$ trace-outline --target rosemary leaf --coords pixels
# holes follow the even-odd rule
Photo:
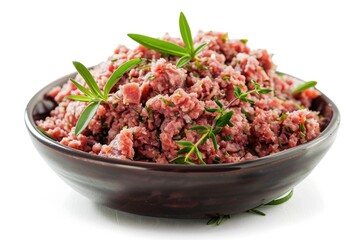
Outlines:
[[[86,95],[90,97],[94,97],[96,96],[87,89],[79,83],[74,80],[75,79],[70,79],[71,82],[82,92]]]
[[[184,66],[190,62],[191,58],[191,57],[186,55],[182,57],[177,61],[176,67],[179,68],[183,67]]]
[[[241,39],[240,41],[245,44],[248,42],[248,39]]]
[[[293,95],[303,92],[303,91],[312,87],[314,87],[318,84],[317,83],[316,81],[310,81],[306,82],[302,84],[301,84],[295,88],[292,92]]]
[[[162,97],[158,98],[168,106],[172,107],[177,106],[172,102],[167,100]]]
[[[208,43],[203,43],[201,44],[195,49],[194,54],[196,56],[199,54]]]
[[[181,56],[188,55],[186,49],[180,46],[173,43],[158,39],[138,34],[128,34],[129,37],[140,44],[147,48],[152,49],[159,52],[164,53],[170,54],[176,56]]]
[[[188,54],[192,55],[194,51],[194,49],[192,37],[190,28],[186,18],[182,11],[180,14],[179,23],[180,31],[182,38],[183,41],[186,47]]]
[[[91,92],[96,96],[103,98],[103,95],[100,90],[96,82],[93,77],[89,71],[84,65],[79,62],[74,61],[73,64],[76,69],[78,72],[83,78],[89,87]]]
[[[294,193],[293,188],[287,195],[281,198],[276,199],[271,201],[270,202],[265,204],[266,205],[277,205],[287,202],[293,195],[293,191]]]
[[[76,125],[75,130],[75,135],[77,136],[86,128],[90,121],[96,113],[98,108],[100,104],[100,101],[95,101],[90,103],[89,103],[87,107],[84,109],[79,118]]]
[[[267,215],[263,212],[255,208],[253,209],[251,209],[246,212],[251,213],[253,213],[261,216],[265,216]]]
[[[38,126],[36,128],[43,134],[47,137],[52,139],[56,141],[56,139],[44,129]]]
[[[91,97],[79,95],[69,95],[71,96],[66,96],[66,98],[77,101],[88,102],[90,102],[94,100]]]
[[[118,82],[123,75],[123,74],[127,72],[133,68],[137,65],[145,61],[142,59],[137,58],[128,61],[123,64],[115,71],[113,73],[108,80],[104,88],[104,92],[103,95],[106,101],[108,96],[108,95],[113,86]]]

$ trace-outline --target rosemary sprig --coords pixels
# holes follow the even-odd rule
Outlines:
[[[264,206],[269,206],[267,205],[273,206],[282,204],[288,201],[293,195],[293,188],[286,196],[279,198],[273,200],[267,203],[246,211],[248,213],[252,213],[261,216],[265,216],[267,215],[263,212],[257,209],[258,208]],[[223,221],[225,219],[230,219],[230,215],[218,215],[220,216],[215,216],[210,218],[207,223],[207,225],[211,225],[213,224],[220,225]]]
[[[253,104],[255,102],[247,97],[250,93],[265,94],[271,92],[271,89],[265,88],[261,88],[257,82],[253,80],[254,86],[255,84],[255,89],[242,93],[238,86],[234,86],[234,92],[235,98],[230,101],[226,107],[218,100],[216,96],[213,98],[218,108],[209,108],[205,107],[205,111],[212,113],[218,112],[218,115],[214,119],[211,126],[205,127],[207,126],[196,125],[191,127],[190,130],[196,131],[197,133],[202,135],[195,144],[189,141],[178,141],[177,144],[183,148],[177,151],[177,155],[182,155],[184,156],[179,156],[169,161],[179,164],[195,164],[191,157],[194,152],[199,162],[204,165],[206,164],[203,158],[202,154],[199,149],[199,145],[203,145],[209,139],[211,139],[215,150],[218,150],[218,145],[216,135],[221,132],[223,127],[228,126],[232,127],[233,125],[230,120],[235,111],[231,110],[228,110],[235,101],[239,100]]]
[[[183,67],[185,65],[195,58],[208,43],[203,43],[195,48],[193,42],[191,31],[188,23],[184,14],[181,11],[179,19],[179,24],[181,36],[185,46],[185,48],[170,42],[150,37],[138,34],[127,34],[130,38],[147,48],[152,49],[159,52],[167,54],[181,57],[177,62],[177,68]]]
[[[288,201],[293,195],[293,188],[288,194],[283,197],[275,199],[269,202],[256,207],[252,209],[247,210],[246,212],[251,213],[253,213],[262,216],[266,216],[266,214],[258,209],[259,207],[266,206],[273,206],[282,204]]]
[[[89,90],[73,79],[69,80],[86,96],[78,95],[73,95],[67,96],[67,98],[78,101],[87,102],[89,103],[83,111],[80,116],[76,124],[75,131],[75,135],[78,136],[87,126],[95,114],[96,114],[97,110],[102,102],[108,104],[108,96],[110,91],[113,87],[120,79],[123,75],[125,73],[133,68],[137,65],[144,61],[138,58],[129,61],[123,64],[111,75],[106,84],[103,91],[101,91],[93,77],[89,71],[84,65],[79,62],[73,62],[74,66],[78,72],[83,78],[89,88]]]
[[[230,215],[219,215],[221,216],[217,216],[210,218],[211,219],[207,222],[207,226],[208,225],[216,224],[217,226],[221,224],[222,223],[224,219],[230,219]]]
[[[292,92],[293,95],[303,92],[303,91],[312,87],[314,87],[318,84],[317,83],[316,81],[310,81],[306,82],[297,86]]]

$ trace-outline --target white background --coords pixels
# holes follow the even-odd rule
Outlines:
[[[1,69],[0,92],[1,96],[0,139],[1,143],[0,180],[0,239],[11,239],[188,239],[192,237],[211,239],[231,238],[242,239],[307,239],[335,237],[345,239],[359,239],[359,187],[360,179],[359,166],[359,97],[360,43],[359,31],[360,15],[355,1],[210,1],[134,1],[39,1],[19,1],[13,0],[0,2],[0,65]],[[41,158],[32,145],[24,124],[23,115],[28,100],[42,87],[61,76],[74,71],[71,61],[76,60],[90,66],[105,60],[120,43],[133,47],[137,46],[125,34],[132,32],[156,37],[168,32],[173,36],[179,36],[178,19],[180,11],[184,11],[194,34],[198,29],[228,32],[230,38],[248,38],[250,48],[265,48],[275,54],[273,58],[279,70],[307,80],[317,80],[319,89],[335,101],[342,113],[342,121],[335,144],[310,176],[295,188],[294,197],[286,204],[277,207],[262,209],[267,213],[267,217],[245,214],[235,215],[218,227],[205,225],[206,220],[180,220],[145,217],[120,212],[95,204],[77,193],[60,180]]]

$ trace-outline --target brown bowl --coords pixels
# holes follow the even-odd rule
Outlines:
[[[70,77],[74,77],[74,73],[56,80],[42,89],[29,101],[25,113],[25,122],[34,145],[53,170],[67,183],[77,191],[98,203],[123,211],[142,215],[177,218],[194,218],[239,213],[268,202],[284,194],[305,178],[319,162],[334,142],[340,121],[340,114],[334,103],[323,94],[314,101],[311,109],[316,110],[330,119],[325,128],[317,138],[303,145],[255,160],[242,163],[210,165],[165,165],[153,163],[130,161],[121,161],[95,155],[66,147],[42,134],[36,127],[35,121],[44,118],[57,105],[45,95],[52,87],[64,84]]]

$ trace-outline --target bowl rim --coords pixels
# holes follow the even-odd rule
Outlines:
[[[25,124],[30,134],[42,144],[56,151],[70,156],[80,161],[83,161],[87,163],[96,164],[104,166],[121,167],[131,168],[175,171],[186,172],[208,172],[229,170],[250,168],[268,164],[289,159],[295,156],[304,154],[308,149],[318,146],[330,136],[335,133],[339,126],[340,122],[340,114],[339,110],[333,101],[320,91],[317,89],[326,102],[331,106],[333,111],[331,119],[326,128],[322,131],[318,137],[308,142],[295,147],[252,160],[235,163],[210,164],[204,165],[166,164],[161,164],[153,162],[131,161],[101,156],[89,153],[68,147],[46,136],[38,130],[32,115],[35,106],[52,87],[59,86],[65,83],[70,78],[75,77],[76,73],[75,72],[59,78],[56,80],[48,84],[37,92],[29,101],[26,107],[24,116]],[[280,72],[276,72],[293,78],[300,82],[304,82],[303,80],[288,74]]]

